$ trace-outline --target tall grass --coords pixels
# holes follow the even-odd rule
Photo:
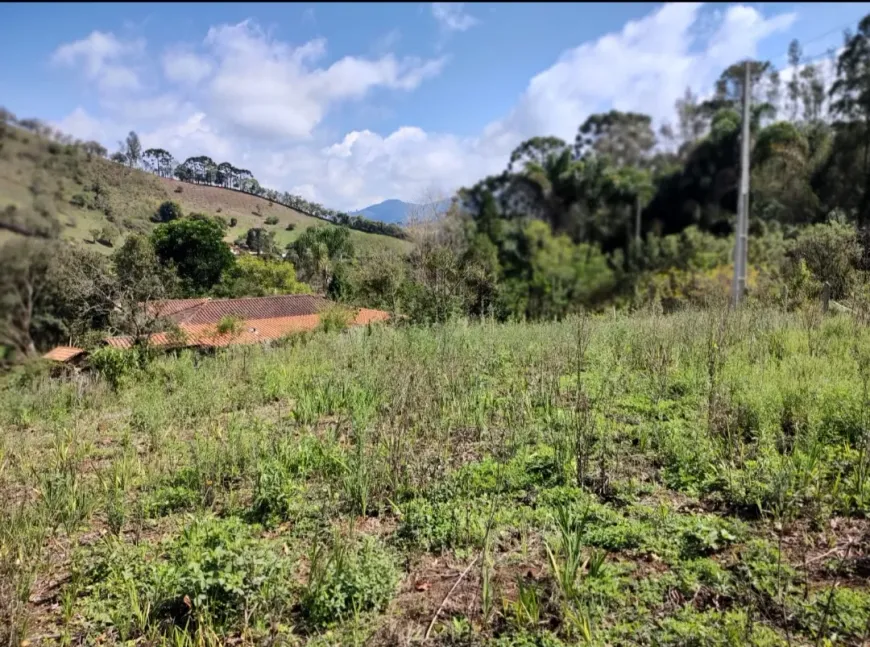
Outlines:
[[[0,621],[6,645],[63,626],[70,642],[90,636],[179,644],[226,640],[312,640],[326,626],[370,637],[395,615],[413,624],[403,609],[388,609],[397,569],[411,582],[421,559],[466,561],[483,550],[480,566],[464,585],[478,587],[474,596],[440,618],[470,615],[474,631],[488,637],[507,622],[514,633],[552,631],[554,639],[614,642],[633,632],[662,643],[708,624],[724,629],[746,616],[750,635],[860,636],[852,621],[867,600],[833,593],[795,598],[795,533],[826,527],[834,516],[859,521],[870,514],[870,330],[851,318],[747,308],[736,312],[688,311],[666,316],[652,311],[531,324],[467,323],[311,335],[302,342],[269,349],[230,348],[204,359],[188,352],[156,359],[124,380],[108,382],[95,375],[7,383],[0,392]],[[177,567],[193,583],[197,550],[220,556],[230,546],[247,560],[225,573],[212,563],[199,600],[190,599],[196,624],[183,625],[184,595],[162,564],[191,523],[189,515],[211,519]],[[750,560],[751,577],[731,578],[738,562],[727,562],[738,532],[700,515],[702,508],[728,523],[749,523],[758,541],[773,539],[772,573]],[[95,569],[111,566],[119,588],[98,590],[124,605],[99,601],[96,586],[70,576],[72,556]],[[55,616],[39,614],[31,595],[60,580]],[[140,573],[126,561],[167,541],[169,553],[147,552],[149,571]],[[251,533],[236,545],[222,528],[239,519]],[[664,563],[667,575],[626,570],[624,563]],[[649,635],[624,618],[667,618]],[[104,535],[121,547],[108,557],[91,548]],[[261,561],[290,579],[257,580]],[[517,564],[537,568],[537,581],[515,577]],[[370,538],[343,536],[354,522]],[[210,590],[224,595],[216,608]]]

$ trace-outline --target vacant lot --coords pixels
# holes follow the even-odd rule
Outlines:
[[[42,643],[397,645],[423,641],[446,645],[859,645],[867,642],[870,613],[870,455],[868,449],[870,331],[849,318],[746,310],[729,316],[716,312],[606,317],[536,325],[459,324],[431,329],[376,329],[301,338],[273,350],[234,349],[212,358],[161,358],[132,373],[106,366],[104,376],[51,381],[34,371],[15,375],[0,394],[0,625],[4,641]]]

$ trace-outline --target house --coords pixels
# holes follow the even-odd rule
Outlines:
[[[148,340],[150,345],[160,347],[188,347],[211,348],[242,344],[252,344],[277,340],[291,333],[314,329],[320,324],[320,313],[332,304],[322,297],[314,295],[281,295],[277,296],[233,299],[215,299],[209,298],[165,300],[142,304],[147,313],[173,323],[178,331],[153,333]],[[86,350],[80,348],[64,346],[55,348],[45,354],[44,358],[64,363],[81,359]],[[389,320],[389,313],[371,309],[358,309],[352,324],[356,326]],[[132,348],[135,340],[130,336],[107,337],[103,343],[114,348]],[[238,322],[234,330],[222,333],[217,329],[226,318],[232,318]]]

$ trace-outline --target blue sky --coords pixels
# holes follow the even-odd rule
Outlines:
[[[251,169],[264,185],[301,194],[333,208],[354,209],[391,197],[414,201],[440,196],[503,168],[511,149],[529,136],[554,134],[569,139],[589,113],[614,108],[647,112],[659,123],[673,118],[673,103],[688,85],[703,95],[724,67],[746,55],[769,59],[784,68],[787,43],[797,37],[811,56],[842,44],[842,30],[870,12],[870,3],[817,4],[585,4],[581,3],[285,4],[228,3],[200,4],[17,4],[5,5],[0,37],[5,56],[0,61],[0,102],[20,117],[38,117],[77,137],[98,140],[113,149],[130,128],[137,130],[145,146],[167,147],[178,158],[201,154]]]

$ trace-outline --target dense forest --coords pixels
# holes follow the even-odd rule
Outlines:
[[[70,260],[61,272],[48,271],[69,256],[94,256],[83,249],[36,252],[37,240],[4,252],[4,328],[3,343],[25,354],[96,328],[131,329],[115,319],[119,300],[211,294],[220,295],[264,294],[311,289],[348,303],[388,309],[416,322],[436,322],[459,316],[484,316],[499,319],[553,319],[582,310],[657,304],[666,310],[728,300],[738,177],[744,60],[723,70],[710,96],[703,101],[691,88],[676,102],[674,120],[656,128],[650,115],[616,111],[590,115],[579,124],[574,142],[542,134],[516,147],[502,172],[459,190],[448,213],[424,218],[406,230],[414,248],[408,255],[386,250],[359,254],[342,229],[312,228],[282,251],[265,232],[252,230],[244,239],[257,258],[241,270],[221,239],[221,217],[197,213],[160,223],[152,234],[132,236],[111,259]],[[817,55],[804,59],[799,42],[790,44],[787,76],[768,61],[751,60],[751,183],[748,297],[792,308],[817,299],[826,283],[836,304],[850,309],[864,309],[870,251],[870,25],[869,15],[845,39],[840,55],[829,54],[831,75]],[[139,166],[159,175],[252,192],[350,227],[362,228],[361,221],[261,187],[250,171],[200,156],[177,163],[165,149],[142,150],[133,132],[113,157],[120,163]],[[40,302],[32,287],[35,258],[41,258],[43,281],[52,297]],[[106,155],[106,150],[92,142],[80,144],[94,154]],[[22,120],[16,126],[38,130],[41,125]],[[22,307],[22,293],[31,301]]]

